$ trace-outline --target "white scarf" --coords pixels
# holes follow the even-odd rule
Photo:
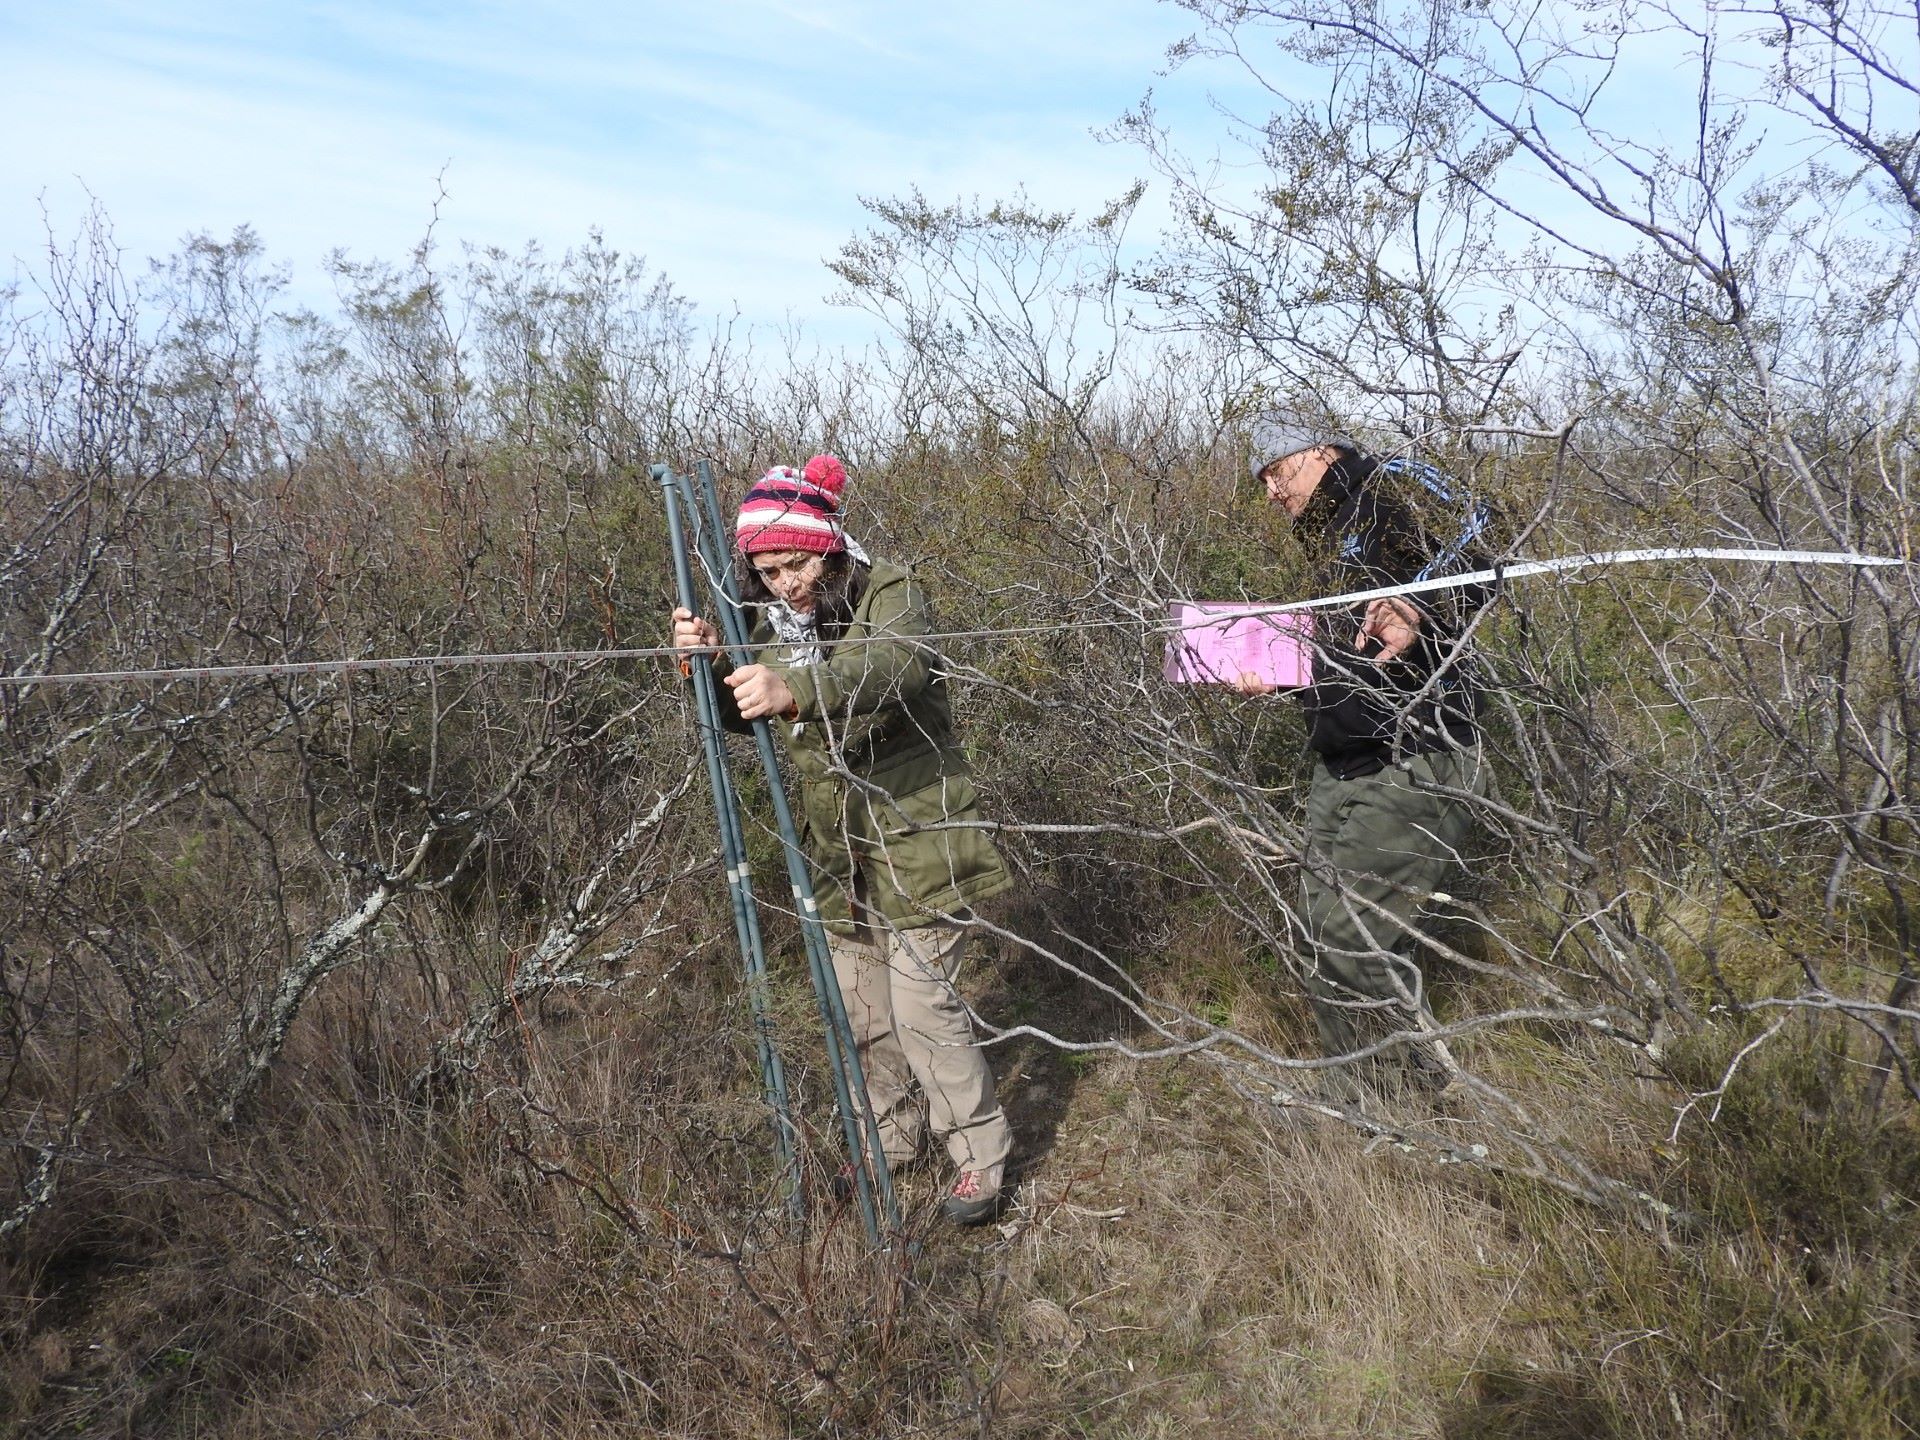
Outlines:
[[[768,605],[766,613],[779,643],[792,649],[788,659],[796,663],[803,661],[808,648],[818,639],[818,606],[803,613],[796,611],[783,601],[776,600]]]

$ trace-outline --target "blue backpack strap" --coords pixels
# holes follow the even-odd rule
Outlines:
[[[1461,525],[1455,537],[1444,545],[1414,578],[1419,581],[1439,577],[1457,570],[1476,544],[1489,532],[1493,517],[1491,507],[1465,493],[1454,479],[1431,464],[1411,458],[1402,457],[1382,462],[1379,468],[1383,473],[1413,481],[1441,504],[1461,516]]]

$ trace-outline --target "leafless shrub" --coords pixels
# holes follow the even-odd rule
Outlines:
[[[252,237],[198,241],[142,279],[120,272],[102,220],[10,303],[0,351],[0,584],[0,1035],[9,1390],[43,1430],[209,1416],[235,1434],[505,1432],[775,1434],[1082,1424],[1135,1384],[1136,1333],[1237,1356],[1236,1393],[1279,1406],[1308,1385],[1292,1318],[1255,1311],[1219,1258],[1284,1234],[1267,1269],[1305,1313],[1397,1304],[1353,1348],[1385,1356],[1416,1326],[1460,1369],[1456,1401],[1507,1357],[1585,1386],[1569,1413],[1671,1417],[1688,1375],[1653,1337],[1696,1321],[1728,1390],[1789,1322],[1881,1368],[1823,1414],[1865,1415],[1904,1385],[1891,1312],[1860,1317],[1738,1224],[1693,1252],[1698,1290],[1659,1312],[1625,1276],[1665,1255],[1583,1208],[1630,1214],[1672,1248],[1772,1186],[1796,1245],[1838,1274],[1895,1233],[1916,1086],[1913,574],[1685,564],[1512,583],[1474,629],[1500,786],[1483,810],[1477,882],[1427,928],[1428,977],[1377,1045],[1435,1044],[1458,1082],[1442,1105],[1328,1101],[1296,957],[1301,827],[1294,714],[1160,679],[1168,600],[1304,595],[1308,561],[1244,483],[1237,421],[1263,397],[1320,396],[1384,452],[1417,448],[1502,504],[1517,554],[1744,544],[1906,555],[1913,496],[1911,155],[1855,97],[1897,79],[1865,10],[1758,11],[1782,45],[1756,99],[1802,118],[1854,164],[1752,188],[1706,29],[1629,5],[1619,34],[1543,33],[1533,11],[1419,5],[1405,18],[1318,0],[1303,8],[1191,5],[1208,26],[1187,51],[1266,63],[1269,36],[1330,75],[1329,100],[1256,120],[1257,195],[1205,185],[1146,111],[1127,124],[1177,188],[1185,221],[1149,264],[1128,260],[1134,195],[1086,221],[1035,204],[884,203],[836,267],[851,297],[894,322],[901,343],[852,360],[693,321],[668,286],[596,239],[576,252],[340,263],[339,316],[290,315]],[[1072,1135],[1028,1132],[1030,1176],[987,1248],[957,1257],[909,1206],[915,1242],[877,1261],[823,1192],[800,1236],[783,1227],[725,935],[679,677],[665,665],[570,662],[61,686],[60,672],[645,645],[660,639],[667,566],[646,460],[708,455],[732,481],[816,447],[852,457],[854,531],[930,580],[992,824],[1027,884],[993,913],[981,1020],[1020,1103],[1088,1079]],[[1658,154],[1537,115],[1580,113],[1553,84],[1659,30],[1703,42],[1703,122],[1685,150]],[[1568,1293],[1618,1283],[1585,1371],[1504,1314],[1558,1265]],[[779,954],[774,995],[816,1184],[836,1161],[798,967]],[[1529,209],[1515,157],[1546,167],[1582,223]],[[1388,1217],[1378,1265],[1351,1255],[1343,1203]],[[1757,1400],[1701,1393],[1691,1433],[1727,1433]],[[1434,1322],[1465,1293],[1494,1307],[1485,1330]],[[1723,1293],[1768,1312],[1743,1328],[1709,1324]],[[1149,1206],[1201,1223],[1122,1229]],[[1412,1433],[1446,1407],[1396,1402]],[[1845,200],[1859,232],[1809,221]]]

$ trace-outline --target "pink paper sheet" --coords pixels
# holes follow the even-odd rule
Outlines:
[[[1234,683],[1242,672],[1252,671],[1272,685],[1289,688],[1310,685],[1312,618],[1308,613],[1270,613],[1269,605],[1225,602],[1174,602],[1169,615],[1178,630],[1168,638],[1164,670],[1166,680],[1181,683]]]

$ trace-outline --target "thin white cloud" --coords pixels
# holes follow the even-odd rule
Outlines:
[[[767,0],[766,8],[797,24],[856,47],[880,58],[902,64],[913,64],[919,58],[912,52],[888,43],[883,39],[887,26],[873,24],[871,15],[867,24],[832,13],[834,7],[816,4],[807,8],[777,0]]]
[[[44,195],[57,233],[77,222],[88,190],[104,203],[130,253],[165,253],[185,234],[252,224],[311,297],[326,298],[319,260],[330,249],[400,259],[424,231],[445,169],[438,236],[515,249],[530,239],[561,250],[599,227],[620,249],[645,254],[709,312],[739,308],[751,318],[821,318],[834,281],[820,263],[865,221],[857,199],[919,188],[935,199],[1026,191],[1048,207],[1088,209],[1118,193],[1142,166],[1089,135],[1144,89],[1179,21],[1155,4],[1018,5],[992,0],[962,15],[846,0],[761,0],[715,7],[683,0],[619,9],[575,1],[404,9],[348,1],[268,7],[204,2],[162,8],[96,2],[34,11],[27,24],[0,20],[0,123],[42,142],[0,150],[0,256],[33,256],[43,243],[33,201]]]

